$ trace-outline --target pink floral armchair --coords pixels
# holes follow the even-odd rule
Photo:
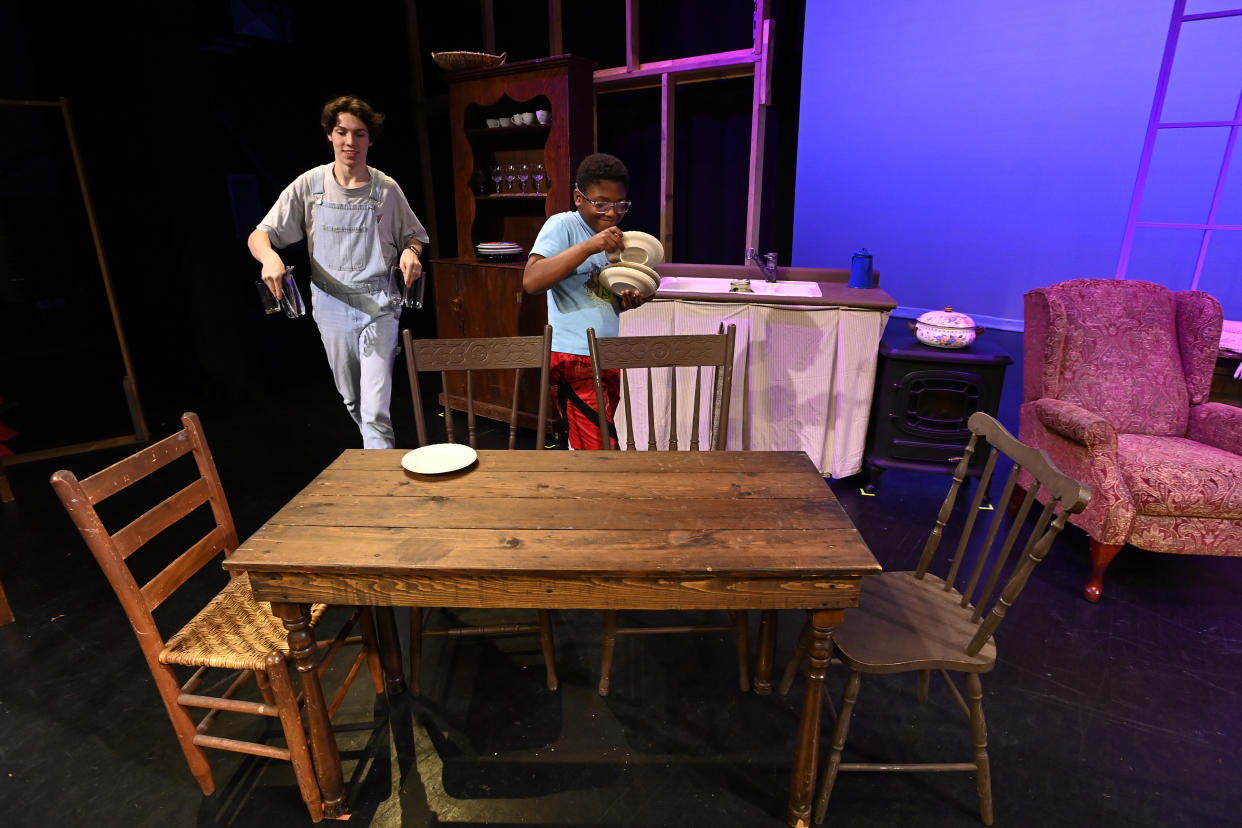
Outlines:
[[[1070,519],[1089,533],[1092,572],[1084,593],[1089,601],[1099,600],[1105,568],[1125,544],[1160,553],[1242,555],[1242,408],[1207,402],[1222,324],[1222,307],[1211,295],[1198,291],[1173,291],[1151,282],[1107,279],[1075,279],[1028,292],[1025,297],[1023,405],[1020,410],[1020,440],[1045,450],[1059,468],[1088,486],[1093,494],[1088,508]]]

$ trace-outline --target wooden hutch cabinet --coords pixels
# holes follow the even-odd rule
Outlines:
[[[573,173],[581,159],[593,151],[595,107],[592,61],[565,55],[447,74],[456,215],[457,258],[433,259],[431,269],[436,307],[437,330],[440,338],[540,335],[547,321],[546,296],[524,294],[521,284],[525,257],[547,217],[572,207]],[[482,416],[504,419],[513,395],[513,375],[496,375],[474,387],[476,410]],[[543,164],[546,176],[537,193],[534,181],[495,184],[489,174],[491,165]],[[538,409],[537,376],[524,377],[519,402],[521,425],[534,428]],[[524,254],[507,261],[477,257],[475,244],[500,241],[520,244]],[[540,110],[549,112],[546,124],[488,127],[487,121]],[[464,409],[464,380],[448,386],[451,406]]]

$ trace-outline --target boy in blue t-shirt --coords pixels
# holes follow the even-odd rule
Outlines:
[[[567,429],[571,449],[604,449],[599,433],[592,370],[587,343],[587,328],[594,328],[598,337],[618,336],[620,311],[641,305],[645,300],[635,291],[624,291],[617,297],[598,281],[598,271],[608,264],[607,253],[623,247],[622,232],[617,226],[631,204],[626,199],[629,182],[628,170],[617,157],[597,152],[580,162],[575,180],[574,209],[549,217],[531,248],[523,276],[523,289],[528,293],[548,292],[548,320],[553,329],[550,383],[554,402]],[[602,372],[609,428],[619,399],[620,371]],[[609,439],[616,446],[615,432]]]

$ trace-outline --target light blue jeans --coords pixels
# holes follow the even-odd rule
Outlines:
[[[390,414],[391,385],[398,338],[399,322],[386,287],[376,292],[334,296],[311,284],[313,316],[318,326],[337,389],[350,415],[358,426],[366,449],[390,449],[396,447]]]

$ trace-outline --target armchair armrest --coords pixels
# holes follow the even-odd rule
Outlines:
[[[1125,544],[1137,509],[1122,474],[1118,457],[1118,438],[1116,430],[1108,421],[1076,404],[1062,400],[1044,398],[1023,405],[1022,409],[1031,411],[1036,429],[1042,429],[1043,435],[1033,435],[1035,444],[1046,451],[1060,470],[1091,488],[1092,497],[1087,509],[1073,519],[1075,523],[1083,527],[1096,543],[1111,545]]]
[[[1110,454],[1115,457],[1117,449],[1117,437],[1115,428],[1105,420],[1075,404],[1066,401],[1053,399],[1040,399],[1032,404],[1041,424],[1045,427],[1061,436],[1086,446],[1093,454],[1099,452]]]
[[[1242,409],[1226,404],[1210,402],[1191,407],[1190,412],[1187,438],[1220,449],[1236,454],[1242,455]]]

